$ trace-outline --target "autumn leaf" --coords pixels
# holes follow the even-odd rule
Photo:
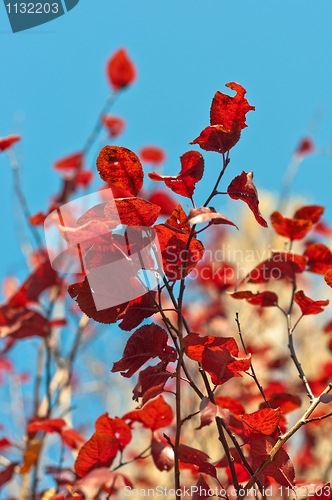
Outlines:
[[[196,428],[198,430],[210,424],[214,421],[216,417],[222,418],[227,426],[229,422],[229,410],[221,408],[218,404],[212,403],[210,399],[205,397],[201,400],[200,407],[200,426]]]
[[[167,192],[161,189],[154,189],[149,195],[147,199],[151,202],[160,207],[160,215],[164,215],[169,216],[173,211],[177,205],[177,201]]]
[[[133,198],[129,198],[117,199],[105,205],[104,212],[106,219],[115,220],[120,219],[121,224],[131,226],[142,226],[149,227],[153,225],[159,216],[160,211],[160,207],[146,200],[135,197]]]
[[[162,442],[155,432],[152,439],[151,448],[151,452],[153,461],[157,468],[161,471],[168,471],[172,469],[174,465],[174,452],[170,445],[165,442]]]
[[[50,331],[50,325],[47,319],[36,311],[30,310],[24,307],[11,307],[7,305],[0,307],[0,338],[8,337],[12,339],[20,339],[34,336],[45,337],[49,335]]]
[[[242,358],[235,357],[226,349],[221,349],[217,351],[208,349],[203,351],[202,360],[202,368],[209,373],[213,384],[216,385],[220,385],[232,378],[241,376],[239,372],[247,371],[250,367],[251,363],[251,356],[250,354]]]
[[[295,212],[294,217],[296,219],[300,219],[311,220],[313,224],[315,224],[319,221],[321,217],[324,212],[324,207],[322,206],[314,205],[310,205],[308,206],[304,206],[299,209]]]
[[[180,444],[178,448],[178,457],[181,462],[187,463],[198,466],[198,471],[210,475],[216,479],[216,470],[214,466],[210,463],[208,461],[210,457],[204,452],[195,448],[188,446],[184,444]]]
[[[82,447],[79,452],[74,465],[75,472],[80,477],[84,477],[93,469],[101,467],[109,467],[112,463],[119,449],[118,443],[116,439],[107,434],[95,432],[92,436]]]
[[[160,148],[155,146],[144,146],[146,147],[142,147],[139,151],[139,156],[143,162],[158,165],[166,161],[166,155],[163,149]]]
[[[259,264],[247,275],[248,282],[257,284],[267,282],[271,279],[286,279],[293,281],[297,273],[302,273],[305,269],[307,261],[307,257],[287,252],[273,252],[272,256]]]
[[[281,213],[276,211],[271,214],[270,219],[274,228],[277,233],[290,239],[291,241],[303,239],[311,229],[313,224],[311,220],[301,219],[297,219],[295,218],[291,219],[284,217]]]
[[[214,96],[210,111],[210,125],[222,125],[227,130],[232,130],[237,122],[241,129],[247,127],[246,122],[246,113],[251,110],[255,110],[255,107],[250,105],[245,97],[246,91],[241,85],[235,82],[229,82],[225,86],[236,92],[236,96],[232,97],[217,91]]]
[[[137,383],[133,390],[133,400],[138,401],[141,397],[143,405],[163,392],[166,383],[170,377],[174,377],[174,373],[169,372],[165,369],[168,364],[168,360],[166,359],[156,365],[147,367],[146,369],[140,371]]]
[[[132,195],[136,196],[141,189],[143,184],[143,169],[140,161],[136,154],[124,147],[112,146],[105,146],[100,152],[97,161],[97,168],[100,176],[105,182],[110,183],[120,188],[128,190]]]
[[[305,250],[304,254],[307,258],[308,271],[319,274],[325,274],[332,266],[332,253],[328,247],[321,243],[311,243]]]
[[[120,371],[122,376],[129,378],[142,366],[149,360],[158,356],[161,360],[165,359],[169,359],[169,361],[175,361],[176,357],[175,349],[167,345],[168,336],[165,330],[158,325],[154,324],[150,324],[141,327],[133,333],[127,342],[122,359],[114,363],[112,370],[112,372],[116,372]]]
[[[295,473],[293,465],[286,451],[282,447],[276,454],[273,462],[266,467],[263,474],[260,476],[260,480],[265,482],[264,480],[265,476],[271,477],[279,484],[287,487],[291,487],[294,485],[295,477]],[[264,436],[263,434],[251,433],[249,439],[251,451],[252,465],[253,470],[257,470],[269,455],[276,442],[276,440],[270,436]]]
[[[228,409],[228,410],[236,415],[241,415],[245,413],[245,409],[243,405],[236,399],[231,397],[225,396],[219,396],[215,397],[215,403],[222,408]]]
[[[23,463],[20,468],[20,474],[22,475],[30,471],[31,467],[33,467],[36,463],[39,457],[42,447],[42,441],[35,439],[28,441],[23,456]]]
[[[61,418],[45,419],[41,419],[37,418],[29,423],[26,430],[29,437],[34,437],[37,432],[55,433],[60,433],[62,429],[67,423]]]
[[[328,286],[332,287],[332,269],[330,269],[324,274],[324,278]]]
[[[133,63],[130,59],[125,48],[120,48],[113,54],[107,62],[106,69],[106,73],[109,81],[112,87],[116,92],[126,87],[134,82],[136,78],[136,69]]]
[[[239,199],[245,202],[249,207],[253,213],[258,223],[263,227],[267,227],[267,223],[261,215],[258,207],[259,203],[258,197],[257,190],[252,180],[253,178],[253,173],[243,171],[240,175],[234,178],[228,187],[227,191],[230,197],[235,200]]]
[[[217,152],[223,154],[230,150],[238,142],[240,138],[240,134],[241,130],[239,125],[235,122],[234,128],[230,130],[226,130],[223,126],[219,125],[212,125],[207,127],[201,132],[199,136],[188,144],[198,144],[203,150]]]
[[[271,408],[280,408],[283,414],[288,413],[296,409],[301,407],[302,402],[300,397],[297,395],[284,392],[277,392],[273,394],[267,399]],[[266,407],[266,403],[261,403],[260,408]]]
[[[204,207],[197,208],[191,209],[187,218],[186,221],[187,222],[194,225],[200,223],[207,222],[207,221],[213,224],[219,225],[220,224],[230,225],[238,228],[233,222],[221,214],[216,212],[214,208]]]
[[[315,301],[305,295],[304,290],[299,290],[294,295],[294,299],[301,309],[303,315],[309,315],[318,314],[324,311],[323,307],[325,307],[329,304],[329,300],[321,300]]]
[[[103,115],[102,120],[103,125],[104,125],[108,132],[109,136],[109,137],[113,138],[117,137],[122,134],[125,128],[125,122],[122,118],[115,116],[107,115]]]
[[[280,420],[282,414],[280,409],[264,408],[266,409],[261,409],[250,414],[246,414],[241,417],[242,420],[250,430],[261,433],[265,435],[269,435],[273,434],[277,427]]]
[[[302,157],[307,155],[313,152],[314,150],[314,144],[311,138],[309,137],[304,137],[300,142],[295,151],[294,155],[298,157]]]
[[[18,464],[18,462],[12,462],[14,463],[10,463],[8,466],[1,470],[0,475],[0,487],[1,487],[12,479],[13,475]]]
[[[276,293],[268,291],[262,292],[261,293],[257,292],[256,294],[250,291],[241,291],[230,294],[231,297],[237,299],[245,299],[249,303],[253,305],[257,305],[263,307],[270,307],[278,305],[278,297]]]
[[[71,490],[75,490],[75,495],[71,497],[66,496],[67,500],[90,500],[94,500],[100,491],[108,493],[110,497],[115,490],[121,490],[125,487],[132,489],[133,486],[130,480],[122,474],[110,470],[106,467],[102,467],[89,471],[86,476],[78,480],[71,486]],[[66,500],[57,497],[59,496],[53,496],[51,500]],[[76,492],[82,493],[83,496],[79,496]],[[43,500],[47,500],[44,497]]]
[[[75,298],[77,303],[79,307],[88,317],[93,319],[101,323],[108,324],[115,323],[117,320],[119,315],[124,311],[128,304],[128,301],[123,303],[119,305],[100,310],[97,310],[95,305],[90,286],[86,277],[85,277],[83,281],[79,282],[69,285],[68,290],[69,295],[73,298]]]
[[[12,296],[8,303],[8,307],[17,307],[24,306],[28,303],[37,302],[41,294],[47,289],[56,285],[60,285],[61,281],[56,272],[51,266],[50,262],[46,261],[39,266],[27,279],[21,286],[17,292]]]
[[[118,417],[110,418],[107,412],[98,418],[95,423],[95,428],[96,432],[101,433],[107,434],[114,438],[118,443],[120,449],[125,448],[130,442],[132,437],[131,434],[131,430],[124,420]]]
[[[84,157],[83,153],[79,152],[79,153],[72,154],[58,160],[54,163],[54,167],[55,169],[60,171],[73,170],[80,170],[83,166],[84,161]]]
[[[174,417],[172,407],[168,404],[167,404],[162,396],[159,396],[157,399],[150,401],[144,405],[142,409],[133,411],[126,414],[121,418],[124,420],[129,420],[131,423],[136,421],[142,423],[144,427],[149,428],[154,431],[160,428],[168,427],[172,422]]]
[[[155,314],[158,310],[155,304],[155,300],[157,292],[151,291],[147,293],[134,299],[130,300],[126,308],[123,312],[119,314],[118,319],[122,321],[117,325],[123,330],[128,331],[132,330],[140,324],[145,319]]]
[[[155,181],[164,181],[165,185],[177,194],[191,199],[195,189],[196,183],[200,181],[203,175],[204,169],[204,160],[201,154],[196,151],[189,151],[180,157],[181,165],[180,173],[176,176],[164,176],[154,172],[148,174],[149,178]]]
[[[169,218],[162,224],[153,226],[157,234],[163,262],[163,269],[168,278],[172,281],[178,280],[189,273],[203,257],[204,253],[204,248],[201,242],[192,236],[188,247],[189,233],[192,231],[190,225],[186,222],[187,216],[179,204],[174,210]]]
[[[18,135],[10,135],[4,138],[0,138],[0,151],[2,152],[8,149],[17,142],[21,140],[21,137]]]

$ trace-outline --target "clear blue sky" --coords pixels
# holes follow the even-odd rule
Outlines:
[[[300,138],[314,128],[316,145],[329,147],[331,143],[332,103],[331,27],[332,7],[330,0],[268,0],[225,1],[221,0],[140,0],[80,0],[79,4],[70,12],[52,22],[24,32],[12,34],[4,6],[0,5],[0,137],[14,132],[22,134],[23,141],[16,149],[19,158],[23,160],[22,183],[32,211],[45,210],[51,195],[59,188],[59,176],[51,167],[55,160],[81,148],[109,91],[104,69],[106,60],[119,47],[126,47],[138,70],[138,80],[115,104],[112,112],[126,118],[127,130],[116,143],[136,151],[144,144],[156,144],[165,148],[168,157],[164,173],[175,174],[179,169],[179,156],[192,147],[187,144],[208,124],[211,99],[216,90],[226,91],[224,83],[236,80],[246,88],[249,101],[257,110],[248,114],[248,126],[231,155],[232,160],[224,185],[243,170],[254,170],[256,187],[277,191],[292,153]],[[14,224],[12,179],[6,155],[0,157],[1,181],[0,190],[3,240],[0,255],[0,276],[20,270],[25,273],[24,260],[17,244],[17,229]],[[305,161],[293,187],[294,193],[302,193],[313,202],[330,205],[326,212],[332,217],[330,197],[332,157],[312,156]],[[205,154],[207,164],[203,186],[208,186],[220,165],[219,155]],[[104,143],[97,143],[91,157],[91,164],[99,149]]]

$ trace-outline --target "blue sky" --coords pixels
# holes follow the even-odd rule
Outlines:
[[[179,172],[179,156],[195,146],[188,145],[208,123],[211,100],[216,90],[226,91],[225,83],[235,81],[246,87],[248,100],[257,110],[247,115],[248,128],[243,131],[241,140],[231,153],[231,164],[225,177],[225,189],[231,179],[243,170],[254,170],[256,187],[277,192],[291,155],[301,137],[312,131],[317,146],[331,147],[332,99],[331,32],[332,4],[327,0],[314,3],[310,0],[256,0],[239,2],[184,0],[179,1],[131,0],[80,0],[79,4],[69,13],[49,23],[21,33],[12,34],[4,7],[0,6],[0,104],[0,137],[14,132],[22,134],[23,140],[15,149],[22,165],[22,184],[32,212],[45,210],[50,198],[59,188],[59,175],[51,168],[54,160],[81,149],[109,92],[109,87],[105,75],[105,62],[118,47],[126,47],[138,70],[138,81],[119,98],[111,111],[127,119],[127,130],[115,143],[136,151],[144,144],[157,144],[167,151],[166,175]],[[13,195],[11,174],[5,153],[0,158],[1,180],[0,188],[3,242],[0,254],[0,276],[18,271],[25,275],[26,269],[17,241],[17,228],[13,213],[18,210]],[[331,156],[315,155],[305,160],[293,186],[293,192],[302,194],[311,202],[325,204],[331,220],[332,212],[330,198]],[[205,192],[220,167],[219,154],[205,154],[206,170],[202,187],[198,192],[198,199],[203,200]],[[89,158],[89,164],[93,164],[100,148],[106,143],[104,135],[96,144]]]

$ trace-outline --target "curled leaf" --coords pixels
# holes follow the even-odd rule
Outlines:
[[[258,207],[259,203],[258,197],[257,190],[252,180],[253,178],[253,173],[243,171],[240,175],[234,178],[228,187],[227,191],[230,197],[235,200],[239,199],[245,202],[249,207],[253,213],[258,223],[263,227],[267,227],[267,223],[261,215]]]

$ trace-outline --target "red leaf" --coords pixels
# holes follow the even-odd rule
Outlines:
[[[11,480],[16,468],[18,464],[17,462],[13,463],[12,463],[0,472],[0,487],[4,486],[3,485]]]
[[[204,150],[217,152],[223,154],[230,150],[239,141],[240,137],[240,126],[235,122],[233,129],[229,130],[226,129],[220,125],[212,125],[207,127],[201,132],[199,136],[188,144],[197,144]]]
[[[296,211],[295,215],[294,216],[295,219],[300,219],[311,220],[313,224],[317,223],[320,219],[324,211],[324,206],[311,205],[309,206],[305,206]]]
[[[79,477],[83,477],[87,475],[87,473],[93,469],[101,467],[109,467],[112,463],[119,449],[117,440],[107,434],[95,432],[92,436],[82,447],[79,452],[74,465],[75,472]]]
[[[192,498],[192,500],[206,500],[210,497],[209,492],[210,488],[206,481],[205,480],[201,474],[198,481],[196,484]]]
[[[74,429],[61,429],[60,435],[63,442],[64,443],[69,447],[75,450],[76,450],[80,449],[85,442],[85,440],[81,434]]]
[[[303,315],[310,315],[317,314],[324,311],[323,307],[325,307],[329,304],[329,300],[321,300],[315,301],[305,295],[304,291],[300,290],[294,294],[294,299],[301,309]]]
[[[267,466],[264,472],[260,477],[261,481],[263,481],[265,476],[271,477],[278,483],[286,487],[290,487],[294,486],[295,474],[294,468],[288,455],[282,447],[276,454],[272,463]],[[267,457],[271,451],[276,442],[272,437],[262,435],[264,434],[250,433],[250,440],[252,463],[252,469],[257,470]]]
[[[123,312],[118,316],[118,320],[123,320],[118,325],[122,330],[129,331],[133,329],[139,325],[143,320],[151,316],[157,312],[157,309],[154,300],[157,292],[151,291],[147,293],[130,301],[124,312]]]
[[[209,398],[205,397],[201,400],[200,409],[200,426],[196,429],[198,430],[208,425],[215,420],[216,417],[219,417],[223,419],[228,426],[229,420],[229,412],[227,409],[223,409],[218,405],[211,402]]]
[[[136,421],[142,423],[144,427],[149,428],[153,431],[162,428],[169,426],[172,422],[174,417],[172,408],[165,402],[162,396],[159,396],[158,398],[145,404],[142,409],[133,411],[126,414],[121,418],[124,420],[129,420],[131,423]]]
[[[305,269],[307,260],[305,256],[298,255],[287,252],[273,252],[272,257],[264,261],[254,268],[247,276],[249,283],[255,283],[255,284],[267,282],[271,279],[281,279],[286,278],[293,281],[296,273],[302,273]]]
[[[245,122],[246,118],[246,113],[251,110],[255,110],[255,107],[250,105],[245,97],[246,91],[241,85],[235,82],[230,82],[225,85],[236,92],[236,96],[231,97],[218,91],[215,94],[212,103],[210,113],[210,125],[222,125],[227,130],[232,130],[236,121],[239,125],[241,130],[247,126]]]
[[[280,408],[283,414],[288,413],[296,409],[301,407],[302,402],[300,397],[296,395],[283,392],[279,392],[271,395],[268,400],[271,407],[274,408]],[[266,403],[261,403],[260,408],[266,407]]]
[[[215,403],[222,408],[228,409],[231,412],[237,415],[241,415],[245,413],[245,410],[242,404],[237,400],[233,398],[224,396],[224,397],[219,396],[221,397],[215,397]]]
[[[120,217],[121,224],[132,226],[141,226],[150,227],[154,224],[158,217],[160,212],[160,207],[150,202],[140,198],[133,198],[115,199],[115,205],[113,201],[107,204],[104,209],[104,212],[107,219],[116,220]]]
[[[261,293],[257,292],[256,294],[250,291],[243,291],[230,294],[231,297],[237,299],[245,299],[249,303],[253,305],[257,305],[263,307],[269,307],[278,305],[278,296],[274,292],[266,291]]]
[[[301,156],[299,157],[305,156],[313,152],[314,150],[314,144],[311,138],[309,137],[304,137],[300,142],[294,154],[297,156]]]
[[[84,161],[84,157],[83,153],[79,152],[79,153],[72,154],[58,160],[54,163],[54,167],[55,169],[60,171],[67,170],[76,170],[76,171],[80,170],[83,166]]]
[[[164,224],[153,226],[157,234],[162,256],[164,272],[171,281],[181,279],[185,261],[186,265],[184,275],[188,274],[202,258],[204,253],[204,248],[201,242],[192,236],[190,243],[188,252],[188,234],[191,230],[190,225],[185,223],[187,216],[179,204]]]
[[[197,182],[201,180],[204,170],[204,160],[202,155],[196,151],[186,151],[188,152],[181,156],[181,170],[179,174],[174,177],[167,175],[160,175],[155,172],[151,172],[147,175],[154,181],[164,181],[167,187],[168,187],[175,193],[188,198],[192,198]]]
[[[136,197],[143,184],[143,169],[139,159],[135,153],[124,147],[112,146],[105,146],[100,152],[97,161],[97,168],[100,176],[105,182],[113,184],[117,187],[127,190]]]
[[[115,91],[121,90],[134,82],[136,78],[136,71],[135,67],[133,63],[129,58],[127,52],[124,48],[120,48],[111,56],[107,63],[106,67],[106,71],[108,79],[111,85]]]
[[[313,224],[311,220],[305,219],[299,219],[295,218],[291,219],[284,217],[281,213],[276,211],[271,214],[270,219],[275,230],[279,234],[288,238],[293,241],[294,240],[299,240],[305,237],[312,227]]]
[[[206,336],[202,337],[195,333],[189,333],[183,340],[185,348],[185,352],[188,357],[200,363],[202,362],[203,355],[204,351],[208,349],[214,351],[218,351],[227,350],[234,356],[238,356],[238,347],[234,338],[226,338],[210,336]]]
[[[0,138],[0,151],[4,151],[10,148],[12,145],[21,140],[21,137],[18,135],[10,135],[4,138]]]
[[[215,209],[211,207],[212,208],[204,207],[199,207],[201,208],[190,209],[190,211],[186,221],[187,222],[194,225],[200,223],[208,221],[212,224],[224,224],[233,226],[239,229],[233,222],[221,214],[215,211]]]
[[[131,440],[131,431],[129,426],[119,417],[111,418],[108,415],[108,413],[105,413],[98,418],[95,423],[95,428],[96,432],[101,433],[107,434],[115,439],[118,443],[120,449],[124,448],[128,445]]]
[[[246,414],[241,417],[243,422],[253,431],[261,433],[265,435],[269,435],[273,434],[277,427],[280,420],[282,414],[280,409],[264,408],[266,409],[261,409],[250,414]]]
[[[12,445],[12,443],[6,438],[0,438],[0,449],[7,448],[7,447],[11,447]]]
[[[324,274],[324,278],[328,286],[332,287],[332,269],[330,269]]]
[[[199,467],[198,471],[208,474],[216,478],[216,471],[215,467],[211,464],[207,462],[210,457],[205,453],[195,448],[193,448],[183,444],[180,444],[178,448],[178,457],[181,462],[188,463]]]
[[[116,372],[120,371],[122,376],[129,378],[142,366],[149,360],[158,356],[161,360],[166,359],[170,361],[175,361],[176,357],[176,353],[174,349],[167,345],[168,336],[165,330],[156,324],[152,324],[148,325],[144,325],[134,332],[127,342],[122,359],[113,364],[112,372]]]
[[[164,150],[158,147],[152,146],[146,146],[142,148],[141,148],[139,152],[139,155],[142,161],[146,163],[149,163],[157,165],[162,163],[165,162],[166,156]]]
[[[9,336],[13,339],[19,339],[34,336],[46,337],[50,332],[50,328],[49,321],[37,312],[28,309],[24,307],[17,308],[17,307],[2,306],[0,309],[0,337],[5,337]]]
[[[108,324],[115,323],[117,320],[120,314],[124,311],[128,304],[128,302],[125,302],[120,305],[97,311],[89,284],[86,277],[85,277],[83,281],[72,284],[68,287],[68,292],[71,297],[76,299],[76,301],[81,310],[90,318],[101,323]]]
[[[41,264],[29,277],[21,286],[8,303],[9,307],[18,307],[26,305],[29,302],[37,302],[41,293],[47,289],[55,285],[59,285],[61,282],[56,272],[51,266],[49,261],[48,261]]]
[[[76,186],[86,188],[91,184],[94,178],[94,174],[92,171],[88,170],[80,170],[76,175],[74,179]]]
[[[125,128],[125,122],[122,118],[114,116],[106,115],[105,114],[102,118],[102,122],[105,127],[107,128],[109,136],[113,138],[117,137],[122,134]]]
[[[67,424],[63,419],[59,418],[55,418],[53,419],[36,419],[29,423],[27,427],[27,432],[29,437],[33,437],[38,432],[42,432],[51,433],[55,432],[60,433],[62,428]]]
[[[133,400],[138,401],[141,397],[143,406],[149,400],[154,398],[158,395],[162,393],[165,385],[168,379],[175,375],[165,370],[168,363],[167,359],[160,362],[154,366],[150,366],[145,369],[140,371],[138,381],[133,391]]]
[[[174,192],[188,198],[192,198],[195,188],[197,182],[201,180],[204,170],[204,160],[201,154],[196,151],[188,151],[180,158],[181,164],[181,172],[176,176],[163,176],[153,172],[148,174],[150,178],[155,181],[164,181],[166,186],[170,188]]]
[[[215,351],[207,349],[203,352],[202,361],[202,366],[204,370],[208,372],[211,376],[212,383],[215,385],[220,385],[226,382],[231,378],[240,376],[239,371],[246,371],[250,368],[251,360],[251,354],[243,358],[238,358],[232,355],[227,349],[223,349]]]
[[[151,452],[153,461],[157,468],[161,471],[168,471],[172,469],[174,465],[174,452],[169,444],[164,443],[159,440],[158,436],[154,436],[152,440],[151,448]]]
[[[160,207],[160,215],[164,215],[169,216],[173,212],[177,205],[177,201],[169,195],[166,191],[158,189],[154,189],[147,200],[149,201]]]
[[[267,223],[261,215],[258,207],[259,203],[257,191],[255,186],[252,180],[253,176],[252,172],[248,172],[243,171],[240,175],[234,178],[228,187],[227,191],[230,197],[235,200],[239,199],[245,202],[249,207],[253,213],[258,223],[263,227],[267,227]]]
[[[325,274],[332,266],[332,254],[328,247],[323,244],[319,243],[314,243],[309,245],[306,249],[304,253],[308,260],[307,264],[309,269],[308,270],[314,273],[321,274]]]
[[[71,497],[66,496],[63,500],[86,500],[93,500],[99,497],[100,492],[104,491],[110,495],[107,496],[111,497],[115,490],[121,490],[126,486],[132,489],[132,482],[125,476],[116,472],[112,471],[105,467],[101,467],[91,471],[83,478],[76,481],[70,490],[75,490],[75,495]],[[83,497],[77,496],[77,491],[82,493]],[[53,496],[51,500],[62,500]]]

